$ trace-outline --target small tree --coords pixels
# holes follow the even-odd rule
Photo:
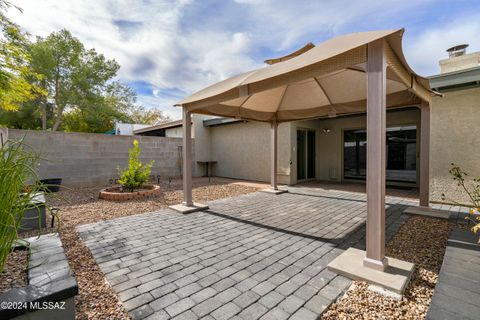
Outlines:
[[[87,50],[81,41],[75,37],[66,29],[51,33],[47,38],[37,37],[36,41],[29,46],[30,59],[29,68],[41,77],[34,83],[45,91],[47,97],[42,101],[45,105],[48,100],[52,100],[54,119],[48,119],[52,124],[51,131],[58,131],[63,123],[63,117],[68,110],[75,110],[96,109],[98,104],[102,103],[109,84],[116,75],[119,68],[117,61],[106,59],[102,54],[98,53],[93,49]]]
[[[473,178],[471,183],[466,183],[466,177],[469,175],[459,167],[452,163],[452,168],[448,171],[452,176],[454,181],[456,181],[458,186],[461,187],[468,197],[469,201],[468,205],[470,206],[469,214],[465,219],[475,224],[470,230],[475,234],[480,231],[480,177]],[[449,199],[442,193],[442,200],[446,200],[452,202],[456,204],[462,205],[456,201]]]
[[[131,192],[140,187],[146,182],[148,181],[152,167],[154,162],[153,160],[148,164],[144,164],[138,160],[141,150],[138,145],[138,141],[134,140],[132,149],[129,149],[129,163],[127,168],[122,171],[120,169],[120,178],[119,182],[122,186],[124,190]]]
[[[26,102],[31,101],[46,94],[44,90],[37,86],[32,84],[30,80],[35,80],[40,81],[41,76],[33,72],[29,66],[31,58],[28,48],[30,44],[27,35],[22,32],[20,27],[7,18],[6,13],[8,9],[12,7],[22,11],[20,8],[12,4],[11,1],[0,0],[0,111],[16,111]]]

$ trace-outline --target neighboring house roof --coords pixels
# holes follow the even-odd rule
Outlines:
[[[167,129],[171,128],[180,127],[182,126],[182,120],[174,120],[176,121],[166,122],[168,123],[163,123],[145,128],[139,129],[134,131],[135,134],[148,132],[157,130],[162,129]]]
[[[230,124],[238,122],[244,122],[244,120],[230,118],[220,117],[222,118],[218,118],[203,120],[203,125],[208,127],[213,126],[221,125]]]
[[[436,75],[429,77],[430,85],[432,89],[442,92],[443,91],[448,91],[464,89],[473,87],[480,86],[480,66],[478,67],[470,68],[462,70],[446,73]]]
[[[142,124],[128,123],[124,123],[119,122],[115,123],[115,134],[126,135],[132,135],[135,130],[137,130],[148,127],[149,125]]]
[[[182,126],[182,120],[175,120],[177,121],[173,121],[141,129],[137,130],[133,130],[135,134],[139,134],[162,129],[168,129]],[[203,125],[208,127],[233,123],[240,122],[244,121],[242,120],[222,117],[220,118],[215,118],[211,119],[203,120]]]

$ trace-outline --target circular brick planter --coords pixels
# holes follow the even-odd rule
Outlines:
[[[125,201],[143,198],[156,194],[160,192],[160,186],[156,185],[143,185],[141,189],[137,191],[131,192],[122,192],[122,187],[112,187],[101,190],[99,194],[99,198],[102,199],[112,201]]]

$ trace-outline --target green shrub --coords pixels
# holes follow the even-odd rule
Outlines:
[[[474,225],[471,227],[471,231],[475,234],[480,231],[480,177],[473,178],[471,182],[467,182],[465,178],[469,175],[459,167],[452,163],[452,168],[448,171],[452,176],[454,181],[456,181],[458,186],[464,191],[467,196],[469,200],[468,204],[470,208],[469,215],[465,218],[468,220]],[[442,199],[461,205],[461,204],[456,201],[449,199],[442,193]]]
[[[120,178],[119,183],[122,185],[123,189],[129,192],[132,192],[136,189],[141,187],[144,183],[148,181],[152,167],[154,162],[153,160],[148,164],[144,164],[138,160],[141,150],[138,145],[138,141],[134,139],[133,145],[133,149],[129,149],[129,163],[127,168],[120,172]]]
[[[41,190],[42,186],[39,182],[35,167],[38,162],[39,157],[24,144],[22,140],[9,140],[0,146],[0,272],[2,271],[8,255],[12,249],[12,245],[17,238],[17,231],[24,215],[27,210],[35,208],[40,212],[36,203],[33,199]]]

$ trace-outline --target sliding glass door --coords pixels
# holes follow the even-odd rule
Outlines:
[[[416,134],[416,126],[407,126],[403,127],[393,127],[387,128],[386,138],[386,180],[392,182],[397,182],[416,183],[416,161],[417,157]],[[366,157],[367,147],[366,130],[352,130],[344,131],[344,179],[366,180]]]
[[[297,180],[315,179],[315,131],[311,130],[297,130]]]

